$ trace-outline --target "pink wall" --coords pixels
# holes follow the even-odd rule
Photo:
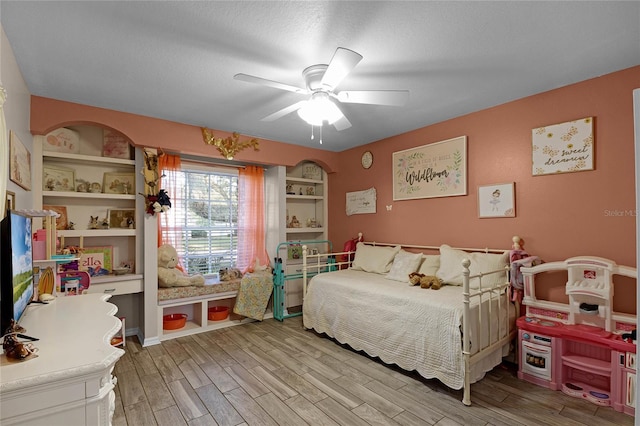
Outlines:
[[[412,243],[426,245],[449,244],[453,246],[509,248],[513,234],[526,239],[526,249],[548,261],[562,260],[572,256],[591,255],[614,259],[618,264],[635,266],[636,238],[632,90],[640,86],[640,66],[615,73],[536,95],[426,127],[341,153],[338,162],[338,172],[329,176],[329,207],[330,239],[341,247],[343,241],[362,231],[368,241]],[[399,201],[394,202],[392,192],[392,152],[467,135],[468,183],[467,196]],[[533,177],[531,161],[531,131],[535,128],[590,116],[595,117],[595,170]],[[477,212],[477,189],[479,185],[516,182],[516,218],[479,219]],[[377,189],[377,214],[345,215],[345,193],[372,188]],[[617,289],[616,303],[620,311],[635,312],[635,289]],[[372,150],[375,164],[366,171],[360,165],[360,156],[366,150]],[[612,212],[622,212],[622,216],[614,216]],[[387,212],[386,205],[394,206]]]
[[[303,160],[317,160],[329,173],[329,237],[338,248],[344,241],[362,231],[367,240],[433,245],[448,244],[455,246],[509,248],[513,234],[526,239],[526,249],[548,261],[561,260],[571,256],[592,255],[613,259],[619,264],[635,266],[635,217],[625,212],[635,212],[634,155],[632,101],[632,89],[640,87],[640,66],[490,108],[337,154],[330,152],[267,140],[260,140],[260,151],[244,150],[236,156],[237,161],[270,165],[294,165]],[[139,146],[163,148],[167,151],[221,159],[216,149],[203,143],[199,127],[33,96],[31,103],[31,132],[42,135],[57,127],[76,124],[97,124],[120,131]],[[392,201],[392,152],[453,138],[467,135],[468,196],[400,201]],[[595,171],[590,171],[532,177],[531,172],[531,129],[581,118],[595,116]],[[516,182],[516,218],[478,219],[477,214],[477,186],[504,182]],[[347,217],[345,213],[345,193],[372,188],[377,189],[377,213]],[[617,288],[616,306],[619,311],[635,312],[635,288]],[[374,153],[374,165],[366,171],[360,165],[360,156],[366,149]],[[385,205],[393,205],[391,212],[386,210]],[[224,138],[229,133],[215,132]]]
[[[97,125],[119,131],[129,138],[136,146],[161,148],[168,152],[215,158],[221,160],[225,160],[214,147],[205,144],[199,127],[143,116],[40,97],[31,96],[31,133],[35,135],[44,135],[59,127],[74,125]],[[323,166],[329,172],[334,172],[338,156],[336,153],[273,141],[259,139],[259,152],[249,148],[235,155],[235,161],[255,164],[294,166],[304,160],[312,160]],[[214,131],[215,137],[228,137],[231,133],[220,131]],[[241,137],[241,141],[246,139]]]

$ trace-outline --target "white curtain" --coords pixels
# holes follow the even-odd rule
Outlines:
[[[0,155],[0,218],[4,218],[6,206],[5,207],[7,185],[9,177],[8,175],[9,165],[9,151],[7,141],[7,131],[5,122],[3,105],[4,105],[6,98],[6,90],[0,85],[0,153],[3,155]]]

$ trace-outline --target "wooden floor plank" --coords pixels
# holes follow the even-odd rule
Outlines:
[[[168,384],[169,389],[175,400],[178,407],[187,421],[205,415],[208,411],[199,398],[196,393],[187,380],[183,378]]]
[[[180,411],[176,405],[171,406],[155,412],[154,413],[158,426],[182,426],[180,425],[188,426],[182,415]]]
[[[310,425],[317,426],[338,426],[338,424],[321,410],[308,400],[301,395],[298,395],[285,401],[286,404]]]
[[[261,406],[242,388],[238,388],[224,394],[225,396],[248,424],[252,425],[277,426],[277,424]]]
[[[156,421],[150,406],[147,401],[143,401],[136,403],[127,405],[124,407],[127,423],[129,426],[136,425],[141,425],[150,426],[157,425]]]
[[[242,417],[220,391],[215,385],[209,385],[196,389],[196,392],[208,410],[218,424],[222,426],[233,426],[245,421]]]
[[[176,404],[174,399],[160,373],[156,373],[139,377],[145,391],[149,404],[154,412],[158,411]]]
[[[276,424],[283,426],[298,426],[306,424],[308,423],[280,399],[271,392],[254,399],[258,404],[275,420]]]

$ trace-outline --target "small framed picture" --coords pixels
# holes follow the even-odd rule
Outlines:
[[[7,189],[6,193],[5,206],[5,210],[15,210],[16,208],[16,196],[15,192],[9,191]],[[6,213],[7,212],[3,212],[1,216],[4,217],[4,213]]]
[[[478,200],[479,218],[515,217],[515,182],[480,186],[478,188]]]
[[[67,210],[66,206],[43,205],[43,210],[48,210],[53,211],[59,214],[59,217],[56,218],[56,230],[67,230],[69,225],[67,215]],[[46,228],[46,221],[42,221],[45,228]]]
[[[79,264],[79,270],[88,272],[91,277],[106,275],[110,275],[112,268],[113,250],[113,246],[105,246],[101,247],[85,247],[80,255]]]
[[[120,228],[135,229],[135,209],[108,209],[109,228]]]
[[[105,129],[103,135],[103,156],[105,157],[125,159],[130,159],[131,157],[129,140],[119,133],[114,131]]]
[[[302,166],[302,176],[304,179],[321,180],[322,178],[322,169],[318,165],[311,163],[307,163]]]
[[[133,194],[135,189],[135,173],[119,173],[110,172],[104,173],[103,184],[103,193],[120,194]]]
[[[79,132],[66,128],[59,128],[46,135],[43,145],[43,150],[46,151],[70,153],[74,154],[79,152],[80,144]]]
[[[15,132],[11,131],[10,134],[10,160],[9,164],[10,170],[9,179],[27,191],[31,191],[31,158],[30,153],[18,137]]]
[[[47,165],[43,167],[43,190],[48,191],[62,191],[75,192],[75,171],[72,169],[55,166]]]

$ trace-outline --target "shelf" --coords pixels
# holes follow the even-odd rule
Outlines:
[[[141,280],[144,276],[141,274],[124,274],[122,275],[115,275],[97,276],[91,277],[91,284],[104,284],[108,283],[135,280]]]
[[[136,194],[121,194],[99,193],[83,192],[61,191],[44,191],[43,189],[42,193],[43,197],[62,198],[69,198],[92,199],[96,199],[103,200],[107,199],[118,200],[136,200]]]
[[[325,181],[313,179],[302,178],[287,176],[286,181],[291,183],[312,184],[323,184],[324,182]]]
[[[313,228],[305,227],[303,228],[286,228],[286,233],[320,233],[324,232],[324,228],[323,227],[319,227]]]
[[[83,237],[87,238],[92,237],[116,237],[127,236],[136,237],[136,230],[127,228],[113,228],[111,229],[96,229],[74,230],[58,230],[57,233],[58,236],[67,238],[70,237]]]
[[[304,200],[323,200],[325,196],[319,195],[303,195],[287,194],[286,197],[287,199]]]
[[[43,151],[43,160],[57,160],[69,163],[69,162],[76,163],[83,163],[106,164],[128,166],[135,166],[135,160],[105,157],[100,157],[77,154]]]
[[[563,365],[565,365],[576,369],[606,376],[611,376],[611,361],[605,361],[578,355],[563,355],[562,357]]]

